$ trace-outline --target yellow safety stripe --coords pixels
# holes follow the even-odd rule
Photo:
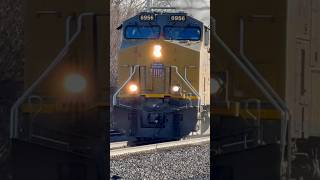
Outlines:
[[[35,104],[25,104],[21,107],[23,112],[34,113],[40,112],[41,113],[45,113],[66,112],[72,110],[73,106],[68,106],[68,104],[62,104],[56,103],[58,104],[41,104],[43,105]],[[247,112],[245,109],[241,109],[237,106],[231,106],[230,108],[222,107],[217,107],[211,106],[211,115],[228,116],[247,118],[249,119],[252,118]],[[260,118],[263,120],[271,120],[280,119],[281,115],[280,112],[274,109],[270,109],[262,108],[260,111]],[[86,110],[97,108],[97,107],[109,109],[109,104],[106,102],[101,102],[92,105],[88,105],[83,107],[85,111]],[[147,94],[146,97],[149,98],[162,98],[165,96],[170,96],[166,94]],[[255,109],[250,109],[249,107],[249,111],[254,115],[257,116],[259,110]],[[175,96],[170,95],[171,97],[176,98],[183,98],[182,96],[178,96],[174,97]],[[197,97],[193,95],[193,99],[197,99]]]

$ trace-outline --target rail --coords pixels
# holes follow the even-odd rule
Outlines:
[[[131,154],[147,152],[157,150],[165,149],[175,147],[179,147],[189,145],[193,145],[206,143],[210,142],[210,136],[206,137],[194,138],[191,139],[175,141],[160,143],[147,145],[132,147],[123,148],[110,150],[110,156],[111,158],[116,156],[127,155]]]
[[[192,83],[189,83],[186,79],[182,78],[184,77],[179,73],[178,68],[177,66],[171,66],[171,68],[174,68],[176,72],[176,73],[181,80],[185,83],[192,92],[193,93],[199,98],[201,96],[199,94],[194,88],[191,84]]]
[[[188,78],[187,74],[187,70],[190,68],[196,68],[196,66],[192,66],[188,65],[190,66],[185,66],[184,71],[184,76],[185,80],[189,82],[191,84]]]

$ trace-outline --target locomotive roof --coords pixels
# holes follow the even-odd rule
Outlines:
[[[130,25],[150,26],[151,25],[158,25],[162,27],[166,25],[177,26],[197,26],[201,28],[202,31],[203,26],[202,22],[192,17],[187,15],[187,13],[183,12],[142,12],[124,21],[123,24],[124,27]],[[145,16],[143,15],[150,15],[154,17],[154,19],[152,20],[141,20],[141,16]],[[171,17],[178,16],[185,17],[185,20],[172,20]]]
[[[123,22],[122,26],[124,29],[128,26],[159,26],[162,28],[161,29],[165,26],[188,27],[191,26],[200,28],[202,33],[204,28],[204,24],[200,21],[190,16],[188,16],[188,14],[184,12],[142,12],[128,19]],[[121,45],[121,49],[143,44],[147,42],[149,40],[147,39],[128,39],[124,38]],[[186,43],[184,42],[186,41],[179,41],[165,40],[172,43],[173,43],[198,51],[200,50],[200,42]],[[142,20],[143,16],[145,16],[152,20]],[[173,19],[178,16],[177,20]],[[150,18],[147,16],[151,16],[154,18]]]

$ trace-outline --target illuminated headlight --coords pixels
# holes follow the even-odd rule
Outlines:
[[[136,93],[138,90],[138,86],[135,84],[130,84],[129,87],[129,92],[134,93]]]
[[[180,88],[180,87],[176,85],[172,87],[172,92],[176,93],[179,92]]]
[[[64,86],[66,90],[72,93],[79,93],[84,91],[86,87],[86,81],[84,77],[82,75],[78,74],[70,74],[66,76],[64,82]]]
[[[156,58],[160,58],[162,55],[161,51],[162,47],[159,45],[155,45],[153,49],[153,54]]]

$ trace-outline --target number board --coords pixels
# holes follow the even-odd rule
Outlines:
[[[171,15],[170,18],[171,21],[185,21],[186,20],[186,16],[184,15]]]
[[[141,22],[142,21],[154,21],[155,19],[155,18],[154,14],[141,14],[139,18]]]

